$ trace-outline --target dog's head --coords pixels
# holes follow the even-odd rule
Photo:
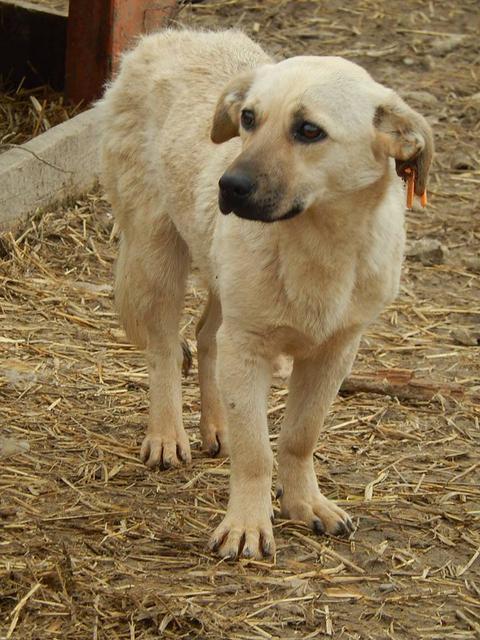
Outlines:
[[[370,188],[385,175],[390,157],[395,159],[399,175],[404,176],[407,167],[414,167],[417,175],[416,190],[419,196],[424,190],[433,151],[433,143],[430,128],[424,118],[410,108],[397,94],[374,81],[364,69],[341,58],[302,56],[263,66],[234,78],[220,96],[214,116],[211,136],[212,142],[221,143],[240,135],[243,150],[220,179],[219,205],[223,213],[233,212],[240,217],[268,222],[292,218],[303,211]]]

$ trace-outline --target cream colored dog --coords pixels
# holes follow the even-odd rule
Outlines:
[[[287,408],[278,444],[278,479],[282,515],[309,524],[317,533],[346,534],[353,528],[348,514],[319,492],[312,455],[327,412],[354,359],[363,330],[397,294],[404,244],[404,194],[400,178],[407,166],[417,170],[417,194],[423,193],[432,154],[430,126],[392,91],[375,82],[363,68],[338,57],[296,57],[276,62],[241,32],[168,31],[143,38],[136,49],[124,57],[120,72],[101,102],[104,181],[121,235],[116,281],[116,300],[127,335],[147,353],[151,400],[149,424],[140,455],[148,466],[172,467],[191,460],[189,442],[182,423],[181,378],[182,353],[178,333],[189,265],[197,266],[210,294],[198,331],[198,361],[202,411],[200,427],[205,449],[212,454],[231,452],[230,497],[226,516],[211,538],[211,547],[225,557],[258,557],[274,553],[271,489],[273,462],[267,427],[267,402],[273,363],[279,354],[289,354],[294,360]]]

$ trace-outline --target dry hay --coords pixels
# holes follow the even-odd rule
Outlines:
[[[11,448],[0,475],[0,636],[22,639],[57,638],[310,638],[477,639],[480,634],[480,528],[478,365],[479,288],[478,165],[473,144],[479,109],[474,65],[479,47],[471,35],[442,56],[430,54],[439,32],[473,33],[473,2],[446,4],[402,3],[414,12],[397,14],[392,3],[360,2],[344,11],[333,3],[264,1],[260,3],[228,1],[198,5],[183,17],[201,23],[240,24],[289,51],[336,52],[349,49],[381,79],[412,96],[434,125],[439,152],[431,185],[431,207],[408,214],[409,241],[433,238],[443,245],[431,264],[418,249],[405,263],[401,295],[364,338],[354,372],[371,373],[384,369],[410,369],[440,391],[432,399],[417,397],[408,383],[401,400],[383,393],[347,393],[336,401],[315,456],[318,476],[324,492],[349,510],[359,527],[350,540],[316,538],[302,525],[278,520],[275,525],[278,552],[274,562],[219,562],[204,551],[208,535],[226,508],[228,462],[202,457],[198,432],[199,400],[196,370],[184,382],[184,416],[195,454],[191,468],[160,473],[147,471],[136,458],[148,407],[145,362],[120,332],[111,299],[112,263],[116,252],[109,209],[99,193],[36,216],[15,235],[4,234],[0,267],[2,445]],[[194,350],[193,331],[205,295],[191,282],[182,327]],[[270,408],[271,438],[275,448],[286,392],[279,386],[272,392]],[[448,393],[453,383],[463,394]]]
[[[3,0],[3,2],[16,5],[22,8],[29,10],[33,9],[64,16],[68,16],[69,0]]]
[[[81,105],[71,105],[66,102],[63,95],[47,86],[43,86],[25,90],[21,85],[14,90],[0,90],[0,153],[16,146],[24,143],[54,126],[67,120],[78,113]]]

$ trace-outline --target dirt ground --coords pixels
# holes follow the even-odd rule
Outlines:
[[[356,2],[226,0],[198,4],[181,12],[178,21],[205,26],[240,26],[277,54],[341,54],[365,66],[377,79],[395,88],[432,123],[438,150],[429,189],[430,207],[407,213],[410,255],[404,265],[401,295],[364,337],[353,373],[374,379],[379,370],[415,378],[398,393],[344,391],[332,408],[315,459],[321,489],[351,513],[358,528],[349,540],[316,537],[300,524],[276,519],[277,554],[273,561],[220,562],[204,551],[210,530],[220,521],[227,502],[228,462],[202,456],[198,431],[199,401],[196,367],[184,382],[184,417],[195,455],[190,469],[150,472],[137,459],[148,407],[144,357],[126,342],[113,309],[111,286],[116,247],[110,210],[99,191],[60,208],[37,214],[23,229],[2,236],[0,247],[0,401],[2,421],[0,436],[0,639],[83,639],[224,638],[467,639],[480,637],[480,402],[479,334],[480,330],[479,120],[479,10],[477,1],[396,3],[367,0]],[[193,328],[201,312],[205,294],[191,281],[182,328],[194,351]],[[285,390],[280,384],[272,392],[270,408],[271,438],[274,449],[284,407]],[[417,244],[426,238],[436,242],[428,253]]]

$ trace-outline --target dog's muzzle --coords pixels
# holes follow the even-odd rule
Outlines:
[[[221,212],[225,215],[238,210],[245,210],[249,205],[249,199],[254,192],[256,187],[255,183],[249,175],[243,172],[226,173],[220,178],[219,185],[219,205]]]
[[[232,212],[237,216],[244,219],[270,223],[282,220],[287,220],[296,216],[304,210],[303,205],[299,203],[294,203],[290,210],[282,215],[275,216],[276,207],[274,202],[271,198],[269,202],[259,202],[254,198],[257,188],[256,183],[247,173],[237,171],[225,173],[221,178],[219,182],[219,207],[222,213],[226,215]]]

